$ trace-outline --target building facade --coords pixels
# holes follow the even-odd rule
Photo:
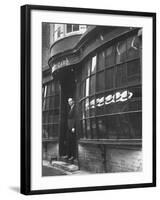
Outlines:
[[[96,26],[65,24],[49,24],[50,28],[50,56],[47,67],[43,69],[43,92],[42,96],[43,102],[43,159],[58,158],[66,154],[67,106],[67,99],[72,96],[75,100],[76,104],[77,156],[80,168],[94,173],[109,172],[117,172],[142,171],[142,74],[142,28],[126,27]]]

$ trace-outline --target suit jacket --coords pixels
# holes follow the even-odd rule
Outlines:
[[[70,109],[68,113],[68,129],[71,130],[73,129],[71,128],[75,128],[76,124],[75,113],[75,105],[71,108]]]

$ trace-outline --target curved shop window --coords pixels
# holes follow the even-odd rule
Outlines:
[[[81,88],[79,104],[81,112],[80,119],[81,129],[80,134],[80,138],[93,139],[141,139],[142,135],[142,98],[141,75],[141,39],[138,35],[133,35],[117,42],[114,44],[105,48],[94,55],[85,60],[83,64],[80,82],[80,88]]]
[[[60,96],[59,91],[59,85],[57,82],[51,81],[43,86],[43,91],[42,96],[43,94],[42,103],[42,110],[43,114],[42,125],[42,129],[43,139],[52,139],[58,137],[59,123],[59,100]]]

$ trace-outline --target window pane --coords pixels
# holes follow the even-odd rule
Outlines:
[[[43,113],[43,122],[44,124],[48,122],[48,112],[46,111],[44,112]]]
[[[96,114],[99,115],[104,115],[104,94],[100,94],[102,95],[97,95],[96,100]]]
[[[81,89],[82,97],[86,96],[85,95],[85,87],[86,81],[83,81],[81,85]]]
[[[106,118],[98,118],[97,121],[98,134],[98,138],[104,138],[104,139],[108,138],[107,135],[106,127],[105,120],[104,119]]]
[[[95,75],[92,75],[90,78],[90,95],[95,93]]]
[[[48,125],[48,131],[49,137],[48,135],[49,139],[53,139],[54,137],[58,136],[58,125],[53,124],[49,124],[51,125]]]
[[[53,125],[47,125],[48,127],[48,138],[51,139],[53,138]]]
[[[121,125],[122,125],[118,119],[119,119],[117,115],[113,116],[109,116],[105,118],[105,123],[106,127],[107,137],[110,139],[117,139],[121,137],[119,137],[121,133],[122,131],[123,133],[122,129]]]
[[[59,83],[55,82],[54,85],[55,89],[56,90],[54,91],[59,93],[60,88]]]
[[[140,40],[138,36],[133,36],[127,39],[127,58],[129,59],[133,59],[139,57],[140,53],[139,50],[140,52]]]
[[[106,89],[110,89],[113,88],[114,74],[114,68],[110,68],[106,70],[105,73],[105,85]]]
[[[85,124],[85,120],[83,120],[81,121],[81,125],[82,129],[81,127],[82,132],[81,130],[81,136],[79,137],[83,138],[86,138],[86,131],[85,133],[86,128]]]
[[[114,96],[114,92],[112,91],[113,92],[109,92],[105,93],[104,97],[105,105],[105,112],[106,114],[110,114],[114,112],[114,102],[113,104]]]
[[[132,92],[132,99],[131,97],[128,101],[128,106],[129,106],[128,110],[131,111],[142,110],[142,89],[139,85],[139,87],[136,87],[128,88],[128,90],[131,94]]]
[[[96,100],[95,102],[95,97],[96,96],[90,98],[90,116],[95,116],[96,104],[95,106]]]
[[[49,108],[49,102],[50,98],[46,98],[45,110],[48,110]]]
[[[47,98],[49,99],[49,109],[53,109],[54,107],[54,103],[55,99],[54,96],[52,97]]]
[[[44,99],[44,94],[45,88],[46,87],[42,86],[42,99]]]
[[[45,139],[49,138],[48,137],[48,126],[44,125],[43,124],[42,131],[42,137]]]
[[[129,119],[130,131],[130,137],[133,138],[142,138],[142,113],[140,112],[136,113],[132,113],[128,115]]]
[[[117,116],[109,116],[105,118],[105,122],[106,130],[107,136],[106,134],[107,138],[112,139],[117,139],[118,138],[119,130],[117,130],[117,126],[116,122],[117,124],[116,117]]]
[[[126,61],[126,42],[124,41],[120,42],[119,41],[116,47],[116,62],[117,64],[122,63]]]
[[[86,117],[89,117],[89,101],[88,97],[85,101],[85,109]]]
[[[118,65],[116,68],[116,87],[120,87],[126,85],[127,83],[127,68],[125,64],[120,64],[122,65]]]
[[[46,98],[44,98],[43,103],[43,108],[41,109],[45,110],[46,106]]]
[[[53,123],[54,122],[53,119],[53,111],[49,111],[48,121],[49,123]]]
[[[112,46],[106,49],[106,55],[105,64],[106,66],[110,66],[114,65],[115,61],[115,47]]]
[[[52,82],[51,87],[51,94],[53,95],[55,92],[55,84],[56,83]]]
[[[127,63],[127,71],[128,83],[136,83],[140,81],[141,74],[140,65],[140,60],[138,59],[139,60],[135,60]]]
[[[92,138],[96,139],[97,137],[96,123],[96,120],[95,119],[91,119],[91,124],[92,134]]]
[[[122,101],[118,101],[111,104],[114,104],[112,106],[112,110],[110,110],[110,113],[121,113],[129,111],[128,110],[128,100],[127,100],[123,102]],[[126,97],[127,95],[127,91],[125,91],[126,93]],[[119,94],[119,92],[116,93]],[[106,107],[107,109],[107,106]]]
[[[87,78],[85,77],[90,76],[91,64],[91,60],[87,60],[84,65],[83,69],[82,70],[82,79]]]
[[[98,54],[98,58],[97,69],[98,70],[104,69],[105,63],[105,52],[103,52],[105,51],[101,52]]]
[[[59,109],[55,109],[53,112],[53,121],[54,123],[58,123],[59,121]]]
[[[128,114],[122,114],[110,116],[107,116],[105,120],[106,120],[105,122],[107,133],[109,138],[116,139],[126,139],[137,138],[141,138],[142,126],[142,120],[141,113],[132,113]]]
[[[87,138],[91,139],[92,137],[91,136],[91,132],[90,119],[87,119],[86,122],[86,128]]]
[[[79,86],[80,92],[80,98],[79,98],[80,100],[83,96],[83,93],[82,82],[79,84],[80,88]]]
[[[85,111],[85,100],[83,100],[81,104],[82,106],[82,111],[81,109],[82,113],[82,119],[85,119],[86,118]]]
[[[136,116],[137,118],[133,117],[135,118],[131,117],[133,114],[132,112],[131,114],[116,115],[118,116],[114,118],[116,118],[116,124],[117,128],[116,126],[117,132],[119,129],[119,134],[116,136],[119,138],[125,139],[126,138],[135,138],[135,132],[138,131],[134,129],[135,122],[139,124],[139,129],[141,126],[137,120],[138,118],[138,115],[137,114],[135,115],[134,113],[134,116]],[[134,119],[134,121],[131,121],[131,119]],[[140,118],[139,120],[141,121]]]
[[[97,56],[93,56],[95,57],[92,57],[92,62],[91,69],[91,73],[95,73],[96,69]]]
[[[47,96],[50,96],[51,94],[51,84],[48,84],[47,91]]]
[[[44,91],[44,97],[46,97],[47,91],[47,86],[46,84]]]
[[[72,32],[72,25],[71,24],[67,24],[67,33]]]
[[[86,89],[85,96],[89,96],[89,80],[91,79],[87,78],[86,81]]]
[[[97,91],[96,89],[97,92],[102,91],[105,89],[105,71],[104,71],[97,73]]]
[[[58,39],[61,35],[61,29],[62,28],[58,27],[57,32],[57,37]]]
[[[106,93],[105,98],[105,110],[106,114],[119,113],[130,111],[129,104],[134,101],[136,100],[136,99],[132,93],[136,91],[133,89],[125,89],[125,88],[111,93]],[[137,100],[139,101],[141,99]],[[140,104],[138,102],[136,103]]]
[[[54,104],[54,108],[58,108],[59,106],[60,101],[59,96],[60,95],[55,95],[57,96],[54,96],[55,101]]]
[[[59,110],[57,109],[55,110],[53,110],[49,111],[49,123],[58,123],[59,121]]]
[[[86,64],[87,72],[87,76],[90,76],[91,72],[91,66],[92,62],[91,59],[89,59]]]
[[[73,25],[73,31],[78,31],[79,29],[79,25]]]
[[[85,114],[85,101],[84,99],[81,103],[81,110],[82,116],[81,114],[81,119],[85,119],[86,115]]]
[[[82,69],[82,79],[83,81],[85,77],[86,79],[87,73],[87,68],[84,66]]]

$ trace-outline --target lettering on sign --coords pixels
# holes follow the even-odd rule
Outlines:
[[[92,108],[90,109],[97,107],[95,106],[100,107],[102,107],[100,106],[111,104],[111,103],[124,102],[132,98],[133,94],[132,92],[126,90],[122,92],[116,92],[116,93],[112,95],[113,94],[110,94],[105,97],[104,96],[96,99],[92,99],[90,102],[90,107],[89,104],[89,102],[87,102],[85,106],[86,108],[86,110],[90,108],[88,107]]]
[[[53,63],[52,69],[52,73],[56,70],[65,66],[69,65],[69,61],[67,57],[66,59],[65,59],[54,64]]]

